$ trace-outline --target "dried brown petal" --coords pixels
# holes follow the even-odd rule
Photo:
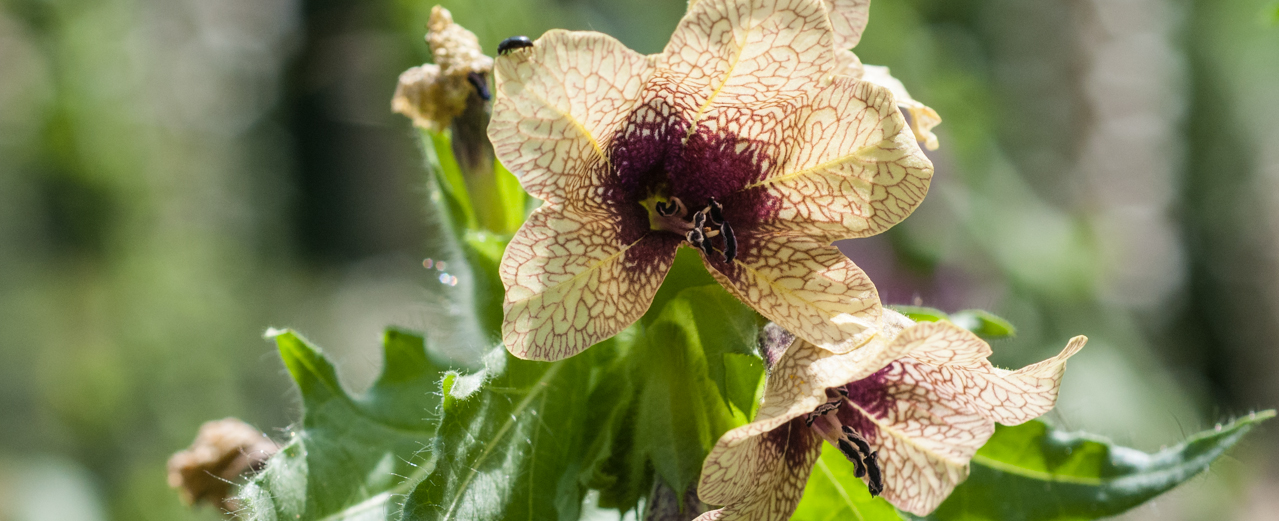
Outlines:
[[[464,112],[469,101],[482,102],[472,79],[474,75],[487,79],[492,70],[493,60],[482,53],[477,36],[454,22],[448,10],[436,5],[430,17],[426,39],[433,53],[435,63],[412,68],[402,73],[392,103],[393,111],[411,118],[416,126],[436,131],[448,128],[452,120]]]
[[[202,425],[195,440],[189,448],[174,454],[168,461],[168,485],[177,489],[184,503],[190,506],[202,501],[207,501],[229,511],[235,508],[229,504],[232,484],[239,476],[249,471],[257,469],[279,449],[275,443],[254,427],[236,418],[227,418],[208,422]]]

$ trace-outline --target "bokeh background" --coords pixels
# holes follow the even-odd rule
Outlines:
[[[267,326],[295,326],[332,353],[351,388],[364,386],[379,367],[378,333],[385,324],[431,329],[441,322],[439,273],[421,267],[431,242],[424,212],[425,174],[409,122],[388,111],[398,72],[429,59],[423,36],[430,0],[0,0],[0,521],[217,519],[212,509],[187,510],[163,482],[166,457],[189,443],[201,421],[235,415],[277,435],[299,415],[298,401],[271,345],[260,338]],[[888,65],[916,96],[944,117],[932,193],[913,217],[884,236],[842,245],[874,278],[886,303],[992,309],[1020,326],[1018,338],[996,343],[997,361],[1010,367],[1048,356],[1077,333],[1093,340],[1072,362],[1054,422],[1152,451],[1228,417],[1279,405],[1279,7],[1268,0],[874,0],[870,27],[857,51],[866,63]],[[558,27],[606,31],[640,52],[659,52],[684,9],[684,0],[464,0],[445,2],[459,22],[476,32],[491,54],[500,38]],[[1271,425],[1201,477],[1125,518],[1272,520],[1279,511],[1279,428]]]

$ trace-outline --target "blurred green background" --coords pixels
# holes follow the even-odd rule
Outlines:
[[[0,0],[0,520],[217,519],[212,509],[186,510],[164,483],[164,460],[190,442],[201,422],[234,414],[279,437],[298,415],[298,401],[272,347],[260,337],[267,326],[296,326],[333,355],[350,387],[360,389],[378,370],[378,331],[388,323],[426,330],[434,344],[460,353],[485,347],[461,344],[443,325],[459,311],[441,298],[440,273],[421,267],[431,250],[423,203],[425,182],[414,131],[388,108],[399,72],[430,57],[422,38],[431,2],[394,0]],[[875,280],[886,303],[992,309],[1021,327],[1018,338],[995,344],[997,362],[1010,366],[1044,358],[1079,333],[1092,341],[1072,362],[1053,421],[1151,451],[1234,415],[1279,404],[1279,10],[1268,0],[874,0],[870,27],[857,51],[866,63],[889,65],[915,96],[943,114],[933,191],[913,217],[886,235],[842,245]],[[473,0],[445,2],[457,21],[477,33],[490,54],[503,37],[559,27],[605,31],[643,53],[659,52],[684,9],[684,0]],[[1259,434],[1208,473],[1126,519],[1272,519],[1279,510],[1279,429]]]

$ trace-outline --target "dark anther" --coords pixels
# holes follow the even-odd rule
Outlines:
[[[708,256],[712,255],[713,251],[713,247],[711,241],[703,239],[696,244],[703,253]]]
[[[832,411],[837,411],[842,403],[842,400],[833,400],[819,405],[813,412],[809,413],[806,419],[806,425],[810,427],[812,426],[816,419]]]
[[[706,215],[705,211],[699,211],[694,214],[693,219],[693,225],[694,229],[701,231],[704,227],[706,219]]]
[[[700,249],[704,241],[704,238],[702,230],[695,228],[686,232],[686,240],[694,246]]]
[[[868,489],[872,497],[878,496],[883,491],[884,487],[881,470],[877,462],[877,452],[872,452],[863,459],[869,477],[868,482]]]
[[[854,463],[855,467],[855,477],[863,477],[866,473],[866,468],[863,461],[863,457],[851,443],[844,439],[838,440],[838,447],[843,455],[850,461]]]
[[[838,393],[845,398],[849,398],[849,393],[845,387],[837,387],[833,389]]]
[[[670,201],[664,202],[660,201],[655,204],[655,209],[660,216],[668,216],[672,215],[676,212],[677,206],[674,201]]]
[[[732,228],[727,222],[723,222],[720,226],[720,231],[724,241],[724,258],[727,263],[732,263],[736,257],[737,251],[737,243]]]
[[[513,50],[525,48],[533,46],[533,42],[526,36],[513,36],[502,41],[498,47],[498,56],[504,55]]]
[[[722,205],[713,198],[711,198],[709,202],[710,216],[710,221],[713,225],[718,226],[725,223]]]
[[[863,477],[866,473],[866,471],[861,454],[857,452],[856,448],[846,440],[840,439],[838,442],[838,447],[842,454],[850,461],[854,463],[855,467],[855,477]]]
[[[854,430],[847,426],[843,426],[844,434],[857,445],[859,450],[864,454],[870,454],[871,452],[870,446],[866,440]]]
[[[470,84],[474,87],[478,95],[483,100],[488,102],[491,98],[486,78],[478,72],[473,71],[468,74],[467,79]]]
[[[711,253],[709,241],[706,240],[703,229],[696,227],[687,232],[686,236],[685,236],[689,243],[700,250],[707,255]]]

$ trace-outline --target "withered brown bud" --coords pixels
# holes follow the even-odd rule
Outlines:
[[[767,369],[771,371],[772,368],[791,345],[796,340],[796,336],[774,323],[770,322],[760,331],[759,337],[761,354],[764,359]]]
[[[448,10],[436,5],[432,10],[426,40],[432,51],[435,63],[411,68],[401,75],[392,104],[393,110],[412,119],[415,125],[438,132],[449,127],[453,120],[464,112],[472,95],[478,99],[487,94],[487,84],[482,90],[476,85],[477,77],[486,83],[493,66],[493,59],[483,54],[477,36],[454,22]]]
[[[697,486],[690,486],[682,498],[659,477],[655,477],[652,491],[650,495],[650,503],[646,509],[645,521],[691,521],[711,508],[701,501],[697,494]]]
[[[236,510],[229,497],[232,491],[232,483],[241,475],[252,470],[257,470],[278,450],[278,446],[268,437],[250,425],[236,418],[226,418],[204,423],[200,428],[196,438],[189,448],[174,454],[168,461],[168,484],[179,491],[182,500],[189,506],[204,501],[217,505],[225,511]]]

